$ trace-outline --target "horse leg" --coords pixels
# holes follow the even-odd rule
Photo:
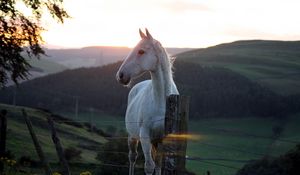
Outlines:
[[[155,175],[161,175],[162,158],[162,143],[160,142],[155,142],[153,145],[154,148],[152,149],[155,149],[155,153],[156,152],[154,156],[155,166]]]
[[[155,164],[152,158],[151,150],[152,146],[149,134],[149,130],[144,128],[141,128],[140,137],[140,139],[144,156],[145,158],[144,170],[146,175],[152,175],[154,171],[155,165]]]
[[[137,139],[128,137],[128,142],[129,154],[128,156],[130,164],[129,171],[129,175],[134,175],[134,169],[135,165],[138,155],[137,148],[138,144],[138,140]]]

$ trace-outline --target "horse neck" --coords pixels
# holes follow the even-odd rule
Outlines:
[[[164,49],[160,48],[160,54],[158,54],[159,59],[158,63],[157,68],[155,71],[151,72],[151,76],[153,88],[154,101],[155,99],[156,103],[157,104],[163,106],[165,105],[166,97],[170,95],[171,94],[172,82],[173,82],[171,70],[171,66],[169,62],[169,58],[168,58],[167,54]]]

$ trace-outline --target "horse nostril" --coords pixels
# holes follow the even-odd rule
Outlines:
[[[119,74],[119,78],[121,79],[125,76],[124,75],[121,71]]]

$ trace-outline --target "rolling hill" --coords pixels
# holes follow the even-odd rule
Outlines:
[[[204,67],[196,64],[179,61],[175,63],[175,81],[181,94],[187,95],[191,95],[190,110],[191,118],[214,117],[239,117],[254,116],[267,117],[271,116],[276,117],[283,117],[298,110],[297,105],[300,98],[294,97],[285,97],[278,95],[243,76],[228,69],[211,67]],[[121,86],[115,79],[115,74],[120,66],[121,62],[101,67],[73,69],[43,77],[22,83],[16,91],[14,87],[4,89],[0,91],[0,102],[11,104],[15,98],[16,104],[26,106],[43,108],[62,113],[74,113],[76,104],[79,103],[79,111],[86,112],[96,110],[115,115],[124,115],[127,103],[127,96],[129,89]],[[147,79],[146,75],[141,79]]]
[[[67,69],[69,69],[68,68],[58,63],[51,61],[52,60],[42,59],[33,58],[31,59],[27,58],[28,63],[32,66],[29,71],[28,79],[20,80],[18,81],[21,82],[22,82],[30,80],[35,78],[40,77],[54,73],[61,72]],[[8,80],[6,86],[10,86],[15,84],[14,83],[12,80]],[[25,57],[27,57],[26,54]]]
[[[102,46],[101,46],[92,46],[76,49],[45,49],[47,56],[43,56],[42,59],[43,59],[63,65],[70,69],[84,67],[92,67],[101,66],[119,61],[124,59],[127,55],[130,52],[131,48],[125,47]],[[167,48],[168,52],[172,55],[178,54],[178,53],[186,51],[191,50],[190,48]]]
[[[46,75],[49,74],[60,72],[65,70],[68,69],[67,67],[60,64],[59,64],[47,59],[38,59],[32,58],[34,59],[28,59],[29,64],[32,66],[31,72],[32,71],[40,72]]]
[[[254,40],[250,40],[248,41],[237,41],[232,43],[228,43],[202,49],[198,49],[178,54],[177,58],[188,62],[197,63],[204,66],[213,66],[227,68],[263,85],[270,88],[277,93],[285,95],[294,94],[300,94],[300,41],[276,41]]]
[[[24,80],[19,80],[21,82],[33,79],[39,77],[54,73],[57,73],[67,69],[71,69],[85,67],[94,67],[101,66],[119,61],[124,59],[127,55],[130,52],[131,48],[124,47],[102,46],[91,46],[89,47],[69,49],[49,49],[45,48],[46,55],[41,55],[40,59],[33,58],[29,59],[27,55],[24,52],[24,56],[32,67],[29,72],[29,76]],[[178,54],[178,53],[186,51],[191,50],[190,48],[167,48],[168,52],[172,55]],[[14,85],[13,81],[9,80],[6,86]]]

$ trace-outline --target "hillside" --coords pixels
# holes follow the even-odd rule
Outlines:
[[[131,49],[132,48],[124,47],[102,46],[92,46],[76,49],[45,49],[47,55],[42,58],[43,59],[63,65],[71,69],[73,68],[88,67],[92,67],[101,66],[112,63],[122,60],[127,56]],[[190,50],[192,50],[188,48],[167,48],[168,52],[173,55]]]
[[[297,105],[299,97],[283,97],[274,93],[268,89],[234,72],[224,68],[205,67],[195,64],[178,61],[175,65],[175,81],[181,94],[187,95],[191,95],[190,110],[190,118],[215,117],[241,117],[252,116],[267,117],[271,116],[276,117],[283,117],[298,110]],[[0,91],[0,102],[11,104],[15,100],[16,104],[43,108],[62,113],[68,113],[73,115],[77,104],[80,110],[78,111],[91,113],[96,110],[115,115],[124,115],[127,103],[127,96],[129,89],[121,86],[115,79],[115,75],[121,63],[107,65],[107,66],[91,68],[83,68],[66,71],[22,83],[16,91],[13,87],[4,89]]]
[[[269,174],[276,175],[295,175],[299,174],[300,170],[299,164],[300,162],[300,144],[299,144],[289,151],[283,155],[279,156],[281,157],[271,158],[267,157],[247,164],[241,169],[238,171],[236,175],[251,175],[255,174],[264,175],[271,175]]]
[[[60,64],[47,59],[41,59],[33,58],[31,59],[27,58],[28,63],[32,66],[29,71],[28,80],[26,79],[24,80],[20,80],[19,82],[27,81],[31,79],[32,79],[50,74],[64,71],[64,70],[68,69],[68,68]],[[10,86],[15,84],[14,83],[12,80],[8,80],[6,86]],[[27,57],[27,55],[24,56]]]
[[[16,106],[18,107],[2,104],[0,104],[0,110],[6,109],[8,111],[7,118],[7,125],[8,129],[7,138],[7,150],[10,150],[15,157],[15,159],[26,156],[34,160],[38,160],[37,155],[23,116],[21,110],[24,109],[30,118],[33,125],[33,128],[46,155],[50,162],[57,162],[58,160],[56,153],[55,147],[52,140],[50,130],[47,122],[47,118],[51,114],[42,110]],[[58,118],[54,116],[55,126],[62,144],[65,149],[68,148],[73,147],[81,151],[81,159],[75,161],[82,161],[86,163],[95,163],[96,161],[97,147],[99,147],[108,141],[105,138],[97,134],[90,133],[85,125],[70,125],[73,123],[67,122],[64,123],[62,118]]]
[[[127,55],[130,52],[131,48],[124,47],[102,46],[92,46],[88,47],[74,49],[45,49],[47,55],[41,55],[41,59],[32,58],[30,60],[26,54],[24,54],[32,68],[30,69],[28,79],[19,81],[22,82],[54,73],[62,72],[63,70],[70,69],[85,67],[94,67],[101,66],[119,61],[124,59]],[[190,48],[167,48],[168,52],[173,55],[190,50]],[[14,85],[13,81],[9,80],[6,86]]]
[[[285,95],[294,94],[300,94],[300,41],[277,41],[251,40],[249,41],[238,41],[231,43],[223,44],[203,49],[194,50],[182,53],[177,56],[178,59],[206,66],[214,66],[227,68],[238,73],[245,76],[251,80],[258,82],[262,85],[270,88],[277,93]]]
[[[50,60],[44,59],[37,59],[33,58],[28,60],[29,63],[32,67],[31,71],[40,72],[46,75],[49,74],[60,72],[64,70],[69,69],[67,67],[60,64],[54,62]]]

